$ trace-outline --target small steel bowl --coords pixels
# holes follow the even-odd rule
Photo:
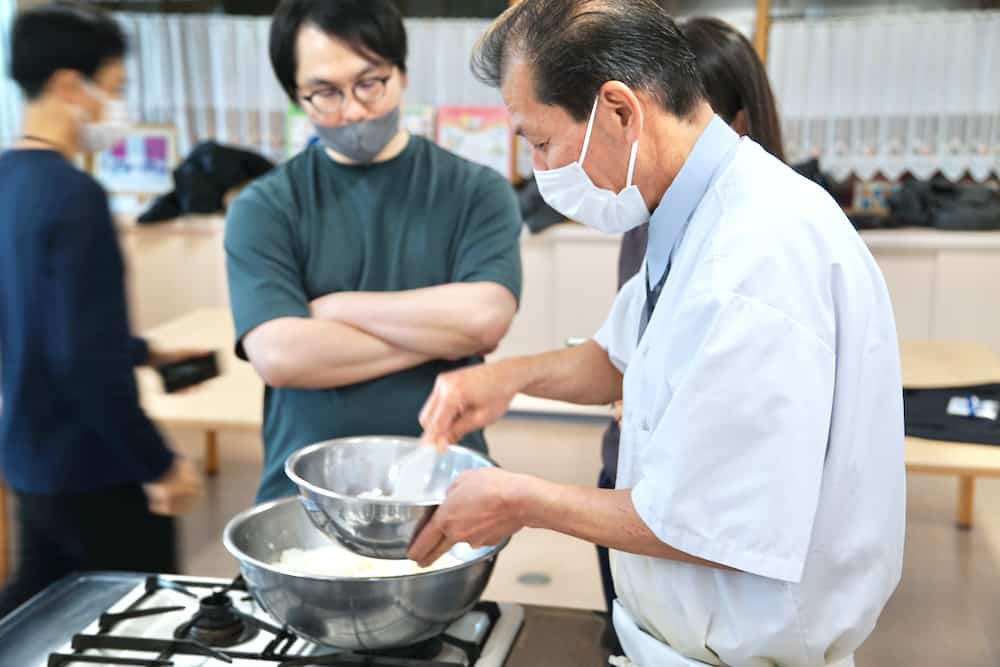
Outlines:
[[[487,457],[464,447],[452,446],[437,455],[417,438],[376,436],[329,440],[303,448],[289,457],[285,465],[286,475],[298,486],[300,499],[309,517],[317,528],[349,549],[364,556],[391,559],[406,559],[410,544],[444,499],[453,480],[464,471],[497,465]]]

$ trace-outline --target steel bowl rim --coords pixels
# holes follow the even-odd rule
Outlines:
[[[270,563],[266,563],[245,553],[234,544],[232,534],[238,526],[254,516],[261,514],[279,505],[292,502],[300,502],[298,496],[288,496],[256,505],[240,512],[230,519],[223,532],[223,543],[228,552],[241,563],[249,563],[257,567],[285,576],[303,579],[344,582],[382,582],[437,575],[458,570],[495,557],[507,546],[511,538],[507,537],[499,544],[480,548],[489,549],[486,553],[451,567],[421,573],[380,577],[350,577],[330,575],[320,575],[303,573]],[[342,548],[351,549],[337,542]]]
[[[346,444],[360,442],[367,440],[419,441],[418,439],[407,436],[371,435],[373,436],[357,436],[331,439],[309,445],[298,450],[286,458],[284,466],[286,476],[296,485],[320,496],[340,501],[351,501],[384,505],[405,505],[415,507],[433,507],[441,505],[445,499],[411,500],[381,497],[364,498],[336,493],[331,490],[320,487],[305,480],[294,471],[295,464],[301,459],[315,451],[328,447],[332,444]],[[471,454],[483,460],[493,467],[500,467],[494,460],[482,453],[461,445],[449,444],[448,449],[454,449]]]

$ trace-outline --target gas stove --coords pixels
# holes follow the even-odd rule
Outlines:
[[[226,665],[264,667],[349,666],[388,667],[502,667],[524,620],[524,608],[513,604],[483,602],[451,626],[442,635],[411,647],[367,652],[343,651],[310,643],[278,625],[250,596],[242,579],[227,580],[153,575],[138,580],[133,577],[131,587],[115,586],[118,595],[105,594],[95,619],[55,648],[40,662],[7,662],[0,647],[0,664],[28,667],[81,667],[87,665],[154,667],[212,667]]]

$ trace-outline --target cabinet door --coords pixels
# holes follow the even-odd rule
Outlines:
[[[898,335],[902,338],[923,340],[931,337],[934,312],[933,302],[935,295],[934,285],[936,268],[934,252],[901,252],[883,251],[874,255],[887,283],[893,305]]]
[[[950,340],[979,341],[989,345],[1000,355],[1000,255],[996,252],[954,250],[939,252],[937,264],[932,335],[935,339]]]
[[[133,331],[143,331],[203,307],[228,307],[228,293],[226,285],[222,227],[196,230],[171,228],[168,223],[164,227],[127,230],[120,233],[120,241],[126,264],[126,284]]]
[[[549,350],[552,338],[553,320],[552,296],[554,281],[553,274],[555,270],[552,260],[552,247],[546,243],[539,243],[529,239],[523,239],[521,247],[523,274],[521,300],[510,329],[491,359],[533,354]]]
[[[609,312],[617,290],[617,262],[620,242],[617,237],[581,240],[569,239],[556,243],[553,264],[556,268],[554,290],[554,339],[549,342],[554,346],[563,346],[568,338],[591,338],[604,322]]]

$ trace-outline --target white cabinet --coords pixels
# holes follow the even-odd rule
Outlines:
[[[226,283],[223,241],[224,220],[217,216],[186,218],[166,223],[138,226],[121,222],[118,227],[119,242],[125,259],[127,275],[126,284],[133,331],[143,331],[177,318],[201,307],[228,307],[228,292]]]
[[[987,343],[1000,354],[1000,232],[943,232],[920,229],[866,231],[861,234],[881,267],[890,290],[900,337],[911,339],[967,340]],[[568,338],[593,336],[606,317],[614,297],[620,237],[602,234],[580,225],[564,223],[535,236],[525,232],[522,241],[524,284],[519,313],[494,358],[534,353],[563,346]],[[134,328],[141,331],[205,306],[228,306],[223,245],[224,219],[215,215],[150,226],[120,225],[120,239],[129,270],[128,290]]]
[[[508,334],[493,358],[531,354],[563,346],[569,338],[585,338],[593,336],[605,319],[616,293],[618,250],[621,237],[603,235],[578,225],[563,224],[533,236],[525,232],[522,241],[523,284],[521,305]]]
[[[862,235],[883,271],[893,302],[899,334],[902,338],[970,341],[986,343],[1000,354],[1000,232],[946,232],[923,229],[865,231]]]
[[[963,340],[985,342],[1000,354],[1000,232],[944,232],[920,229],[866,231],[861,233],[882,270],[892,297],[899,336],[908,339]],[[524,265],[524,297],[521,309],[506,340],[497,351],[497,357],[531,353],[563,345],[567,337],[591,337],[606,316],[615,293],[619,237],[605,235],[578,225],[559,225],[533,237],[526,234],[522,242]]]

